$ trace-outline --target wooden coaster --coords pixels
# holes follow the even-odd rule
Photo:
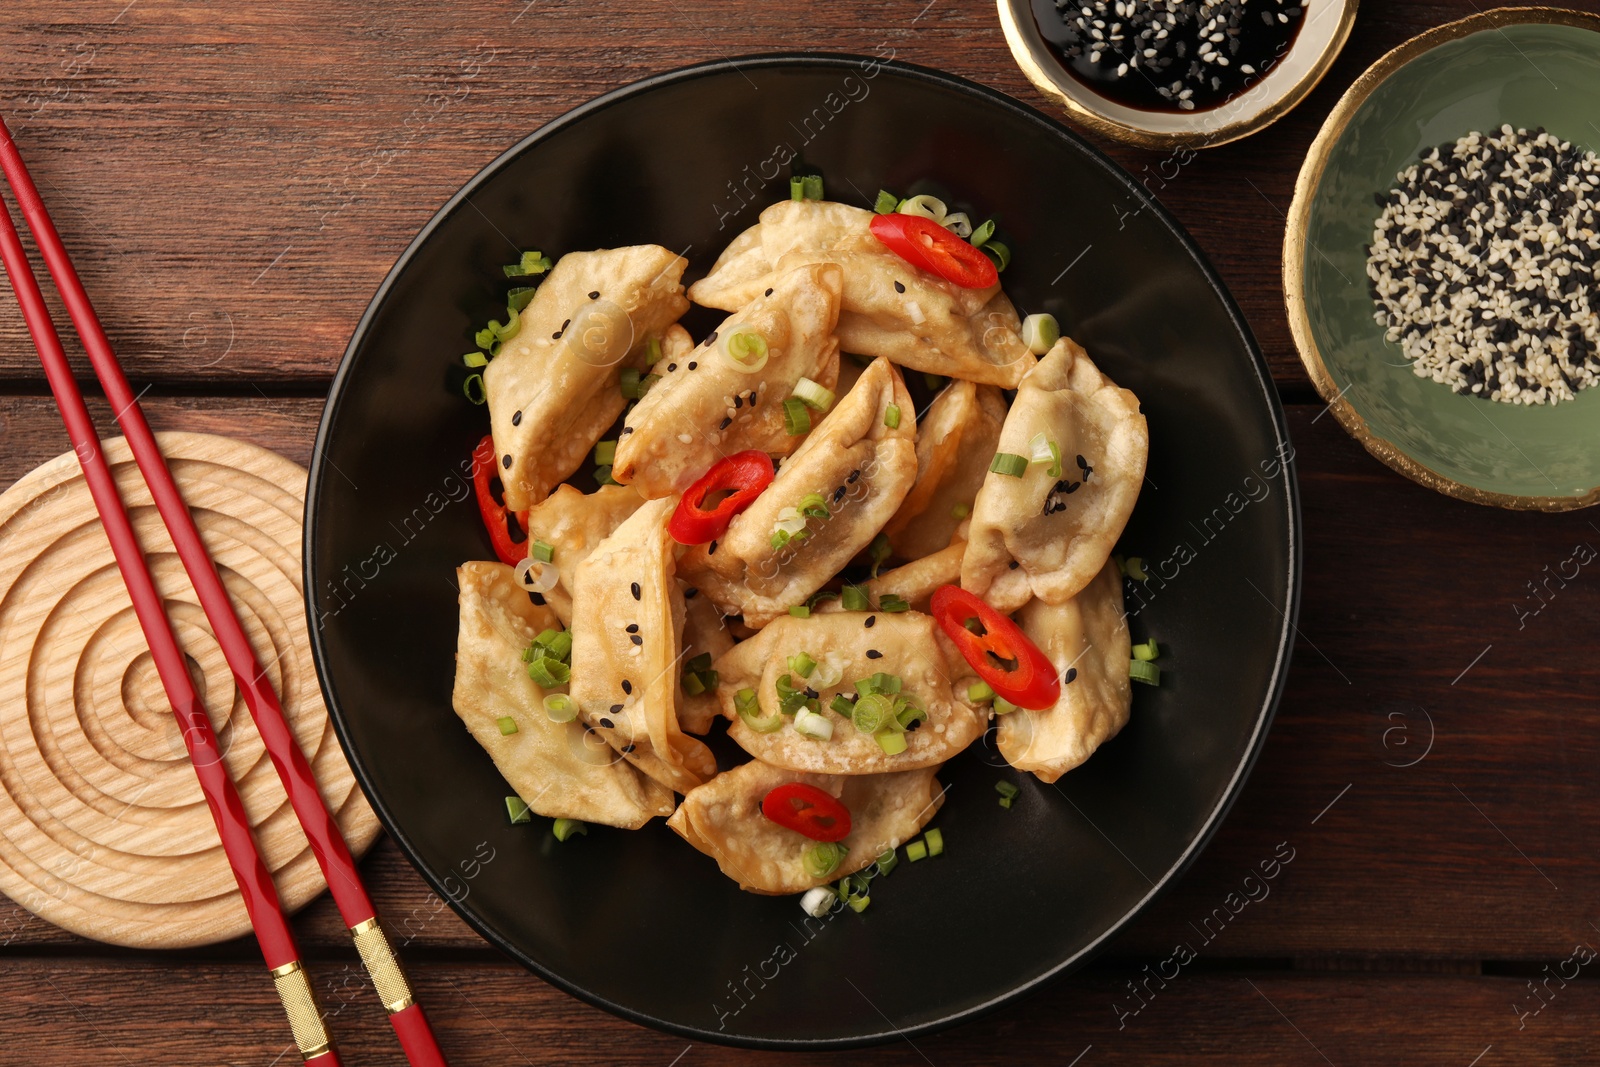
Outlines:
[[[82,936],[123,946],[174,948],[213,943],[250,933],[248,918],[75,455],[68,452],[33,471],[0,496],[0,890],[35,914]],[[248,634],[352,851],[359,856],[375,839],[379,823],[355,783],[329,723],[312,664],[302,597],[301,538],[306,471],[278,455],[228,437],[165,432],[157,437]],[[286,908],[296,910],[324,891],[325,883],[124,439],[105,441],[105,451],[251,821]]]

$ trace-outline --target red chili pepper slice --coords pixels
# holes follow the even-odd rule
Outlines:
[[[932,220],[919,216],[891,213],[875,215],[869,225],[873,235],[901,258],[915,266],[935,274],[955,285],[965,288],[982,289],[998,284],[998,272],[994,263],[981,251]]]
[[[837,799],[818,788],[802,782],[793,782],[776,787],[765,796],[762,803],[762,813],[767,819],[814,840],[825,842],[836,842],[848,835],[851,829],[851,817],[847,808]]]
[[[943,585],[932,594],[930,605],[932,615],[966,660],[995,693],[1019,707],[1038,710],[1053,706],[1059,696],[1060,680],[1053,665],[1013,621],[997,611],[980,598],[954,585]]]
[[[505,505],[503,501],[495,498],[491,483],[497,476],[496,454],[492,435],[485,435],[473,452],[473,474],[475,493],[483,521],[489,533],[498,558],[507,565],[515,566],[528,555],[527,540],[518,541],[513,539],[510,520],[514,514]]]
[[[774,478],[774,466],[769,455],[759,450],[747,450],[722,459],[715,464],[683,494],[668,524],[668,532],[678,543],[686,545],[703,544],[721,536],[735,516],[750,506]],[[728,492],[726,496],[707,508],[707,499],[720,492]]]

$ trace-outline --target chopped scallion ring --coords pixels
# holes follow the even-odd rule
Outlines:
[[[526,665],[529,677],[542,688],[549,688],[569,683],[571,679],[571,669],[569,665],[549,656],[537,656]]]
[[[870,610],[870,600],[865,590],[859,586],[847,585],[842,588],[840,596],[842,608],[848,611],[865,611]]]
[[[761,715],[761,710],[755,690],[746,688],[738,691],[735,695],[735,709],[744,724],[757,733],[771,733],[780,729],[784,723],[783,715],[776,713],[765,716]]]
[[[564,842],[576,834],[587,835],[587,826],[584,822],[567,818],[557,818],[552,827],[552,833],[558,841]]]
[[[845,694],[840,693],[835,695],[829,706],[831,710],[847,718],[853,716],[854,704]]]
[[[873,736],[883,751],[885,755],[894,756],[902,753],[908,748],[904,733],[893,730],[883,730]]]
[[[963,520],[970,516],[972,508],[969,504],[963,503],[952,506],[951,511],[952,517],[958,520]]]
[[[509,822],[513,824],[523,824],[531,821],[531,809],[520,796],[505,796],[504,801]]]
[[[942,200],[927,194],[922,194],[901,201],[896,209],[899,213],[927,218],[944,226],[948,208]]]
[[[802,618],[809,618],[811,614],[811,607],[804,605],[793,605],[788,608],[788,613],[791,617]]]
[[[814,740],[825,741],[831,739],[833,731],[833,722],[820,714],[803,707],[796,714],[793,725],[797,733]]]
[[[872,734],[882,729],[894,715],[893,699],[885,694],[873,692],[862,696],[854,704],[851,714],[852,723],[858,732]]]
[[[462,359],[463,363],[466,367],[475,369],[487,366],[489,360],[486,354],[481,351],[474,351],[463,354]]]
[[[1029,460],[1025,457],[1013,453],[997,452],[991,462],[989,471],[1012,477],[1022,477],[1029,467]]]
[[[906,857],[909,862],[917,862],[927,857],[928,851],[926,844],[921,841],[916,841],[906,844]]]
[[[486,389],[481,374],[474,373],[466,377],[463,383],[463,392],[466,398],[472,403],[480,406],[486,403],[487,398]]]
[[[750,374],[756,373],[764,367],[769,357],[768,345],[765,338],[753,329],[740,329],[726,336],[721,342],[719,350],[725,360],[741,373]]]
[[[799,436],[808,433],[811,428],[811,420],[807,405],[802,401],[792,396],[785,399],[782,404],[785,429],[789,436]]]
[[[540,251],[523,251],[518,263],[504,266],[503,273],[508,278],[516,278],[534,276],[542,274],[549,270],[552,264],[548,257],[542,256]]]
[[[1149,575],[1144,569],[1142,557],[1128,557],[1124,564],[1124,573],[1129,577],[1137,581],[1143,582],[1149,580]]]
[[[1034,355],[1045,355],[1061,337],[1058,321],[1052,315],[1044,313],[1034,313],[1023,318],[1021,334],[1023,342]]]
[[[795,655],[787,658],[787,665],[790,671],[803,677],[809,679],[817,666],[816,661],[804,650]]]
[[[885,426],[890,429],[896,429],[900,426],[901,416],[901,411],[898,405],[890,404],[886,406],[883,421]]]
[[[869,546],[869,553],[871,561],[871,576],[876,579],[880,566],[892,554],[892,546],[887,536],[880,531],[873,539]]]
[[[995,783],[995,789],[1002,797],[1013,798],[1020,794],[1020,789],[1014,784],[1005,780],[1000,780]]]
[[[878,856],[874,862],[878,875],[885,876],[890,874],[899,861],[895,848],[890,848]]]
[[[617,440],[603,440],[596,443],[594,450],[594,462],[601,466],[609,466],[614,463]]]
[[[902,613],[910,609],[910,603],[897,595],[885,593],[879,599],[878,610],[887,613]]]
[[[862,896],[858,897],[852,897],[848,902],[849,907],[858,914],[864,911],[870,905],[870,896]]]
[[[610,465],[597,466],[595,473],[595,480],[597,485],[602,486],[620,484],[611,476],[612,466]]]
[[[619,385],[621,394],[625,399],[640,400],[659,379],[659,375],[652,374],[642,375],[637,368],[625,368],[620,372]]]
[[[794,387],[792,395],[815,410],[825,412],[831,407],[835,400],[835,394],[809,378],[801,377]]]
[[[776,530],[792,536],[799,534],[807,528],[807,517],[797,507],[785,507],[779,511],[775,526]]]
[[[812,200],[822,200],[824,196],[824,188],[822,176],[814,173],[802,176],[802,188],[805,199]]]
[[[518,732],[518,726],[514,718],[507,716],[502,716],[497,719],[497,726],[502,736],[508,736]]]
[[[507,296],[508,308],[520,312],[526,308],[536,291],[533,286],[514,288],[508,291]]]
[[[1062,476],[1061,449],[1056,442],[1047,438],[1043,432],[1034,435],[1029,444],[1030,452],[1029,458],[1032,463],[1048,463],[1047,473],[1050,478],[1058,479]]]
[[[518,587],[529,592],[545,593],[550,591],[559,581],[559,571],[553,562],[541,560],[531,555],[517,563],[513,577]]]
[[[968,686],[966,692],[967,700],[971,703],[977,704],[992,700],[996,695],[991,686],[981,680]]]
[[[805,199],[803,177],[799,175],[795,175],[790,178],[790,199],[793,201],[800,201]]]
[[[842,679],[843,669],[837,658],[833,656],[825,655],[823,659],[819,661],[810,679],[814,688],[825,688],[835,685]]]
[[[970,237],[973,232],[973,227],[969,216],[963,212],[950,213],[941,221],[944,226],[958,237],[965,239]]]
[[[990,240],[979,249],[994,262],[998,272],[1003,272],[1009,264],[1012,255],[1007,245],[1000,242]]]
[[[820,492],[811,492],[802,497],[796,507],[799,514],[808,518],[828,519],[831,514],[827,506],[826,499]]]
[[[924,835],[929,856],[939,856],[944,850],[944,844],[941,830],[935,828],[927,830]]]
[[[543,702],[545,713],[550,720],[557,723],[565,723],[573,721],[577,715],[577,704],[569,695],[560,693],[553,693],[545,696]]]
[[[943,388],[948,379],[942,376],[936,374],[925,372],[923,376],[924,385],[931,392],[936,392]]]
[[[838,899],[832,888],[825,886],[811,888],[801,897],[800,906],[805,913],[814,918],[824,918],[831,911],[834,903]]]
[[[995,220],[990,219],[981,224],[974,230],[969,239],[970,243],[976,248],[980,248],[989,241],[995,231]]]
[[[541,540],[534,540],[529,554],[536,560],[547,563],[553,561],[554,546]]]
[[[1129,659],[1129,673],[1131,680],[1154,686],[1159,686],[1161,682],[1161,668],[1154,663],[1139,659]]]
[[[993,709],[996,715],[1003,715],[1011,713],[1017,710],[1017,706],[1004,698],[996,694],[993,699]]]
[[[893,214],[896,210],[900,201],[894,195],[886,190],[880,189],[877,194],[874,206],[875,214]]]
[[[1152,661],[1159,658],[1160,652],[1157,642],[1152,639],[1142,644],[1133,645],[1131,649],[1132,657],[1137,660]]]
[[[699,673],[687,671],[681,675],[680,684],[682,691],[689,696],[696,696],[705,692],[706,688]]]
[[[1008,810],[1012,807],[1013,801],[1013,797],[1004,797],[999,798],[999,806]]]
[[[826,878],[836,870],[847,854],[847,847],[837,842],[821,842],[806,848],[802,855],[803,864],[808,876],[815,878]]]

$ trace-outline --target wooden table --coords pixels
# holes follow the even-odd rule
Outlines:
[[[1378,55],[1425,28],[1475,11],[1473,0],[1367,0],[1348,46],[1322,86],[1286,120],[1245,142],[1208,151],[1172,174],[1156,154],[1108,148],[1161,198],[1210,254],[1246,312],[1287,404],[1303,492],[1308,564],[1294,667],[1272,736],[1237,807],[1192,871],[1089,968],[971,1026],[870,1053],[790,1056],[786,1063],[1074,1064],[1569,1064],[1594,1060],[1600,964],[1574,969],[1600,945],[1600,734],[1590,721],[1600,669],[1586,642],[1600,627],[1592,576],[1549,580],[1578,543],[1600,544],[1596,514],[1515,514],[1457,503],[1403,480],[1366,455],[1323,411],[1292,350],[1278,285],[1282,219],[1301,157],[1338,94]],[[787,47],[876,53],[953,71],[1045,107],[1011,62],[990,0],[717,3],[712,0],[459,0],[455,2],[309,0],[203,5],[162,0],[7,0],[0,32],[0,109],[11,121],[155,426],[239,435],[307,463],[324,392],[358,316],[395,257],[441,202],[504,147],[575,104],[644,75],[693,61]],[[0,1061],[38,1064],[272,1064],[293,1060],[279,1008],[248,940],[179,955],[123,951],[79,940],[0,900]],[[625,1023],[559,993],[483,945],[385,842],[365,862],[366,875],[454,1064],[777,1064],[781,1058],[694,1044]],[[403,1063],[326,898],[296,920],[348,1064]],[[13,301],[0,299],[0,486],[68,447]],[[1147,976],[1284,841],[1294,861],[1170,982]]]

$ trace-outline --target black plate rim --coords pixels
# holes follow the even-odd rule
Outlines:
[[[363,793],[408,862],[468,926],[492,945],[552,985],[581,1000],[634,1023],[700,1041],[745,1048],[788,1051],[853,1049],[933,1033],[986,1015],[1085,964],[1188,870],[1230,811],[1258,759],[1284,691],[1300,606],[1303,564],[1301,511],[1297,472],[1283,407],[1264,357],[1243,314],[1207,256],[1177,219],[1128,173],[1084,137],[1031,106],[1001,92],[959,76],[899,60],[841,52],[770,52],[723,58],[672,69],[613,89],[550,120],[505,150],[473,176],[423,226],[390,268],[356,325],[333,378],[318,426],[308,477],[302,546],[302,580],[315,670],[334,731]],[[325,651],[316,618],[312,567],[316,509],[320,498],[329,433],[361,343],[396,281],[431,235],[481,186],[509,162],[544,139],[615,104],[665,85],[751,68],[795,67],[854,68],[863,63],[983,100],[1037,126],[1043,134],[1068,141],[1137,200],[1143,210],[1152,211],[1197,263],[1245,346],[1273,424],[1279,456],[1289,456],[1283,463],[1288,527],[1289,583],[1271,681],[1247,749],[1221,798],[1190,845],[1141,899],[1096,939],[1049,970],[986,1001],[913,1026],[841,1038],[766,1038],[729,1034],[662,1019],[591,992],[525,954],[456,900],[428,866],[374,789],[367,769],[354,747],[325,665]]]

